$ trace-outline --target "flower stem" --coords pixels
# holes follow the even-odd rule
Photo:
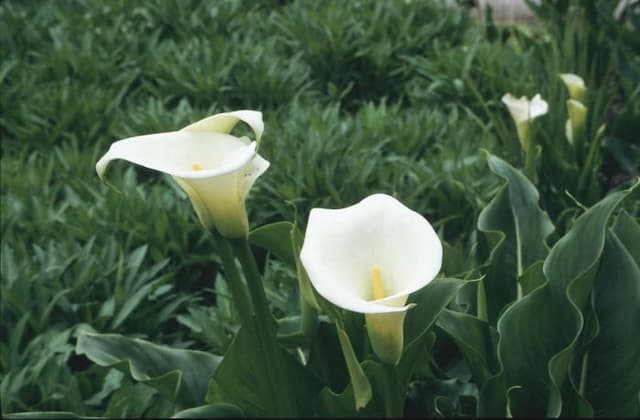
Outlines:
[[[531,135],[531,122],[527,122],[528,126],[527,128],[528,138],[527,147],[525,151],[525,162],[524,171],[526,176],[534,183],[536,182],[536,177],[535,154],[535,147],[534,136]]]
[[[229,244],[224,238],[214,232],[213,237],[220,255],[226,276],[226,282],[231,293],[234,304],[239,314],[240,322],[242,327],[249,330],[254,330],[253,313],[254,311],[250,301],[247,289],[240,276]]]
[[[390,418],[398,418],[403,417],[403,402],[401,396],[399,395],[397,378],[396,367],[392,365],[384,364],[385,373],[384,378],[384,387],[385,409],[385,417]]]
[[[604,130],[599,130],[591,142],[588,153],[586,161],[580,173],[577,188],[577,194],[582,194],[586,186],[587,181],[589,177],[593,171],[593,167],[596,156],[602,137]]]
[[[247,240],[242,238],[240,239],[229,239],[229,243],[240,263],[244,272],[255,313],[254,317],[256,337],[261,350],[265,357],[265,368],[273,393],[274,402],[277,408],[275,415],[290,417],[295,417],[297,413],[295,401],[285,374],[281,350],[276,341],[277,326],[270,310],[262,282],[262,278]]]

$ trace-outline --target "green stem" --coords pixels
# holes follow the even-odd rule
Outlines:
[[[290,417],[295,417],[297,412],[293,394],[289,388],[289,383],[285,374],[281,351],[276,341],[277,325],[269,308],[260,273],[248,242],[245,238],[239,239],[229,239],[229,243],[240,263],[244,272],[255,313],[254,319],[256,336],[260,349],[265,356],[265,368],[273,393],[274,402],[277,408],[275,415]]]
[[[384,367],[385,371],[384,380],[385,415],[388,418],[398,418],[403,417],[403,412],[402,399],[398,391],[399,388],[397,380],[397,375],[395,366],[385,364]]]
[[[239,314],[241,326],[249,330],[253,330],[253,308],[250,301],[247,289],[240,276],[230,247],[227,241],[223,238],[214,233],[213,237],[220,255],[226,276],[227,284],[231,293],[234,304]]]
[[[592,165],[593,167],[595,157],[602,135],[601,133],[597,133],[595,137],[591,142],[588,154],[587,159],[580,174],[578,185],[576,191],[578,195],[582,194],[584,188],[586,183],[587,179],[593,170]]]
[[[268,331],[275,336],[274,322],[266,322],[273,319],[269,308],[267,299],[262,282],[262,277],[258,268],[247,240],[245,239],[229,239],[232,250],[239,261],[245,276],[255,313],[260,320],[258,322],[266,327],[266,331]]]
[[[527,126],[528,140],[527,147],[525,151],[525,164],[524,171],[526,176],[534,183],[536,182],[535,154],[535,147],[534,136],[531,135],[531,122],[529,121]]]

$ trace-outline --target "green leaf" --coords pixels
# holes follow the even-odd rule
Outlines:
[[[496,330],[486,322],[468,314],[456,312],[445,309],[440,315],[436,325],[455,341],[470,368],[472,375],[479,389],[477,411],[477,416],[493,416],[500,417],[505,415],[506,391],[502,374],[502,367],[497,357],[497,351],[498,335]]]
[[[501,417],[505,415],[506,395],[506,389],[501,365],[497,357],[497,351],[498,335],[496,330],[486,322],[470,315],[445,309],[440,315],[436,324],[446,334],[454,340],[470,368],[472,375],[478,387],[478,396],[477,415],[484,417],[488,416]]]
[[[484,385],[479,391],[479,396],[477,412],[478,417],[506,417],[508,403],[507,398],[507,389],[505,381],[504,371],[501,370],[499,373],[489,378]]]
[[[487,160],[491,171],[507,181],[492,200],[480,213],[477,224],[478,229],[485,234],[486,243],[481,242],[485,255],[489,254],[484,282],[487,300],[487,311],[489,322],[494,325],[502,309],[517,298],[517,279],[532,264],[547,257],[548,249],[544,239],[555,229],[547,214],[538,205],[539,195],[534,185],[519,171],[500,159],[487,153]]]
[[[640,266],[640,239],[640,224],[629,215],[626,211],[621,211],[617,218],[613,230],[615,234],[635,261],[636,265]]]
[[[466,382],[454,377],[449,379],[438,379],[422,384],[420,394],[416,397],[423,400],[423,415],[429,416],[462,417],[468,417],[473,414],[477,392],[477,387],[472,382]]]
[[[512,386],[507,389],[506,394],[506,417],[510,418],[513,417],[513,413],[511,408],[512,404],[513,396],[518,394],[522,388],[523,387],[517,386]]]
[[[462,287],[476,280],[464,280],[452,278],[437,278],[426,286],[409,297],[408,302],[417,305],[408,311],[404,324],[404,349],[403,354],[397,367],[398,377],[401,392],[405,392],[415,365],[419,359],[418,353],[424,350],[424,346],[427,334],[443,310],[455,297]]]
[[[353,402],[355,398],[351,384],[350,383],[342,393],[335,393],[328,387],[323,388],[317,398],[314,404],[314,411],[316,416],[327,418],[333,417],[346,418],[365,417],[366,410],[356,410]]]
[[[498,339],[497,332],[486,322],[467,314],[445,309],[441,312],[436,325],[456,342],[469,366],[473,376],[479,388],[485,385],[488,379],[499,372],[501,368],[498,361],[496,352]]]
[[[125,377],[120,380],[119,386],[110,396],[106,410],[104,412],[104,416],[108,418],[123,418],[127,417],[132,418],[163,416],[166,417],[175,411],[175,406],[168,399],[159,398],[157,390],[140,382],[134,383],[129,377]],[[116,372],[123,374],[119,370],[111,370],[111,372]],[[155,416],[152,413],[156,412]]]
[[[407,302],[417,305],[408,311],[405,319],[404,328],[404,340],[405,348],[416,342],[426,334],[437,319],[440,313],[453,299],[461,288],[465,285],[478,280],[465,280],[453,278],[437,278],[418,291],[411,294]]]
[[[607,223],[613,211],[630,192],[623,191],[611,194],[584,213],[575,223],[569,232],[555,244],[544,264],[543,271],[548,282],[534,290],[506,309],[498,323],[500,338],[498,353],[504,369],[505,385],[509,387],[518,386],[523,387],[510,396],[510,408],[514,415],[558,416],[563,412],[562,389],[566,396],[576,392],[567,384],[568,369],[573,357],[573,352],[584,325],[582,312],[591,289],[603,248]]]
[[[294,255],[299,291],[303,299],[300,305],[309,305],[314,310],[319,310],[321,306],[319,302],[320,298],[315,291],[300,259],[300,251],[302,247],[304,237],[298,228],[293,224],[290,233],[290,238]]]
[[[601,265],[595,280],[593,292],[595,309],[600,326],[600,333],[589,346],[584,388],[586,397],[593,407],[596,416],[611,417],[640,417],[640,358],[638,354],[640,347],[640,336],[636,332],[640,325],[640,268],[630,251],[618,237],[611,230],[607,236]],[[625,226],[626,241],[631,244],[640,244],[640,230],[635,222],[623,214],[618,219],[622,217],[626,219],[622,224],[617,223],[615,231],[621,226]]]
[[[534,290],[544,285],[546,280],[543,273],[543,269],[544,261],[538,261],[530,266],[518,279],[519,284],[521,285],[523,296],[526,296]]]
[[[338,337],[345,360],[351,381],[350,384],[353,390],[356,410],[366,406],[372,397],[372,390],[371,385],[367,377],[363,371],[358,361],[348,336],[345,331],[341,323],[336,323]]]
[[[355,397],[354,392],[353,383],[350,382],[346,388],[340,393],[335,393],[328,387],[323,388],[314,402],[314,415],[320,417],[337,417],[348,418],[369,417],[374,416],[381,417],[384,413],[384,397],[381,388],[383,369],[381,364],[368,359],[359,366],[369,383],[369,377],[373,385],[370,389],[372,396],[364,407],[357,409],[353,403]]]
[[[277,340],[288,348],[293,348],[302,347],[307,344],[306,339],[302,332],[301,323],[301,317],[297,315],[280,318],[277,321],[278,325],[277,336]]]
[[[259,416],[267,416],[275,412],[272,401],[270,396],[272,392],[270,383],[261,364],[263,359],[255,354],[256,349],[251,347],[253,342],[250,336],[241,328],[228,349],[222,362],[214,375],[209,382],[207,394],[205,400],[209,403],[227,403],[235,405],[250,417]]]
[[[108,367],[115,367],[129,374],[134,380],[144,383],[157,389],[165,396],[181,406],[190,407],[202,404],[207,390],[207,384],[209,377],[213,374],[220,363],[221,357],[208,353],[199,351],[176,349],[151,343],[140,339],[133,339],[115,334],[105,334],[83,333],[78,338],[76,349],[77,354],[84,354],[97,365]]]
[[[349,384],[349,377],[347,368],[337,334],[337,329],[333,322],[329,322],[326,316],[321,316],[313,338],[309,352],[309,358],[307,366],[319,380],[333,390],[343,390]]]
[[[245,418],[244,413],[237,407],[230,404],[220,403],[218,404],[214,404],[204,405],[188,409],[176,413],[170,418],[241,418]]]
[[[365,406],[372,397],[372,393],[371,386],[367,378],[362,369],[355,352],[348,331],[354,336],[359,336],[359,331],[355,328],[348,328],[358,325],[362,326],[362,314],[358,314],[346,311],[342,311],[318,295],[318,301],[323,310],[334,323],[342,359],[347,370],[354,399],[354,405],[357,410]],[[320,368],[321,372],[320,375],[326,378],[326,372],[321,371],[328,369],[335,369],[335,366],[327,366],[326,362],[331,358],[322,354],[322,350],[327,347],[327,343],[318,343],[317,336],[312,343],[312,361],[315,361],[324,366]],[[330,385],[334,383],[335,375],[329,375],[328,381]],[[318,333],[322,333],[322,321],[317,329]]]
[[[351,403],[357,411],[366,405],[372,397],[372,390],[371,385],[359,362],[352,342],[362,342],[363,337],[359,337],[357,325],[362,326],[362,315],[348,312],[342,313],[336,310],[331,311],[333,323],[327,322],[321,319],[314,335],[310,350],[308,368],[324,383],[335,389],[343,389],[349,383],[352,389],[351,393],[353,397]],[[328,309],[333,308],[330,303],[323,301],[322,305]]]
[[[277,411],[272,405],[276,402],[270,397],[273,391],[264,371],[262,355],[257,354],[253,345],[254,339],[241,328],[229,347],[222,362],[209,383],[206,402],[211,403],[226,403],[235,405],[249,417],[268,416]],[[310,415],[308,402],[319,392],[321,385],[294,359],[286,351],[281,351],[284,369],[286,369],[285,377],[289,379],[301,415]]]
[[[300,292],[304,299],[317,309],[319,308],[310,282],[305,272],[299,259],[299,254],[303,239],[303,235],[294,223],[283,221],[259,227],[250,232],[249,239],[251,243],[263,248],[279,257],[279,258],[295,267],[297,272],[298,284]]]
[[[455,247],[444,241],[442,241],[443,249],[442,275],[447,276],[453,276],[466,270],[468,258],[466,258],[463,248],[461,246]]]
[[[249,233],[249,241],[253,244],[258,246],[274,254],[284,261],[294,265],[295,263],[295,258],[290,235],[291,230],[295,227],[291,222],[286,221],[282,221],[258,227]]]

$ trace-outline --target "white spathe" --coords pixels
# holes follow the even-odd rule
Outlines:
[[[383,362],[396,365],[402,353],[403,337],[403,323],[406,312],[413,305],[405,305],[409,294],[420,289],[433,280],[440,270],[442,262],[442,244],[429,222],[421,215],[405,206],[393,197],[383,194],[374,194],[351,206],[341,209],[328,209],[314,208],[310,214],[305,237],[300,256],[302,263],[308,274],[312,284],[319,294],[335,305],[348,310],[365,314],[368,333],[374,351]]]
[[[198,217],[205,229],[217,229],[223,236],[231,238],[248,236],[248,220],[245,207],[245,199],[254,182],[269,166],[269,162],[257,154],[257,149],[264,127],[261,113],[257,111],[241,110],[218,114],[205,118],[178,131],[166,132],[132,137],[114,142],[106,153],[96,164],[97,173],[102,179],[110,161],[117,159],[121,159],[171,175],[187,194],[191,201]],[[228,134],[239,121],[244,121],[253,129],[256,139],[255,143],[244,137],[239,138]]]
[[[573,145],[577,139],[578,139],[583,135],[585,127],[588,109],[580,102],[573,99],[569,99],[566,104],[569,117],[566,122],[565,128],[565,132],[568,142]]]
[[[559,75],[562,80],[567,88],[570,98],[578,101],[584,103],[586,92],[586,87],[583,79],[579,76],[575,74],[569,73],[564,73]]]
[[[510,114],[516,125],[519,140],[523,149],[527,150],[529,142],[529,127],[532,120],[547,113],[548,111],[548,104],[538,93],[530,100],[525,96],[517,98],[509,93],[502,96],[502,101],[507,107]]]

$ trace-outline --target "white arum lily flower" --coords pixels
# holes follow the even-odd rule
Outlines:
[[[102,179],[109,163],[115,159],[121,159],[171,175],[187,194],[191,201],[201,223],[208,230],[215,228],[224,236],[231,238],[246,237],[248,233],[248,221],[245,205],[245,199],[253,183],[269,167],[269,162],[256,153],[257,144],[260,140],[264,126],[261,113],[257,111],[242,110],[213,115],[190,125],[178,131],[166,132],[132,137],[114,142],[108,151],[96,164],[97,173]],[[252,128],[257,140],[253,142],[246,137],[239,138],[228,134],[239,121],[244,121]]]
[[[567,108],[569,116],[566,122],[565,131],[566,136],[570,144],[574,144],[575,140],[581,137],[584,132],[587,114],[587,108],[580,102],[570,98],[567,102]]]
[[[405,305],[409,294],[420,289],[433,280],[440,270],[442,261],[442,245],[437,235],[428,221],[418,213],[408,208],[391,196],[376,193],[354,205],[341,209],[326,209],[316,208],[311,211],[300,257],[314,287],[320,295],[335,305],[348,310],[365,314],[368,334],[373,350],[381,361],[393,365],[397,364],[401,356],[403,347],[403,324],[406,313],[413,305]]]
[[[568,73],[564,73],[559,75],[562,80],[567,88],[569,93],[570,98],[580,102],[584,103],[586,92],[586,87],[584,81],[580,76],[573,74]]]
[[[530,124],[532,120],[547,113],[548,111],[548,105],[546,101],[542,99],[540,95],[536,94],[531,100],[524,96],[520,98],[513,97],[509,92],[502,97],[502,101],[507,107],[516,125],[519,140],[523,149],[528,151]]]
[[[584,104],[586,93],[586,87],[582,78],[574,74],[565,73],[559,75],[567,88],[570,98],[566,103],[569,117],[565,126],[565,134],[570,144],[574,144],[575,141],[583,135],[587,114],[587,108]]]

